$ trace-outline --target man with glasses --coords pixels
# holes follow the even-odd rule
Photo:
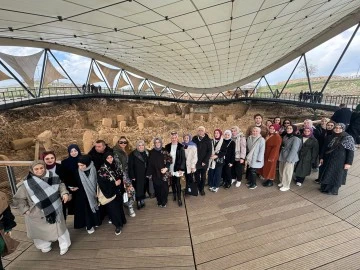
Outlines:
[[[181,206],[182,206],[181,194],[181,190],[180,177],[184,174],[185,168],[185,153],[183,145],[178,142],[178,134],[176,131],[172,132],[171,133],[171,143],[167,144],[165,148],[170,154],[172,158],[172,163],[170,166],[170,170],[172,177],[172,182],[171,180],[173,196],[173,201],[179,200],[178,201],[179,208]]]
[[[206,178],[206,172],[208,168],[209,164],[210,157],[212,153],[212,145],[211,141],[209,137],[205,132],[205,127],[199,125],[198,130],[198,135],[194,137],[192,141],[197,145],[198,161],[196,165],[195,179],[198,185],[198,188],[201,196],[205,195],[204,189]]]

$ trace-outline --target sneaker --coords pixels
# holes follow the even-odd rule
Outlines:
[[[281,191],[287,191],[291,189],[289,188],[281,187],[280,190]]]
[[[298,182],[296,182],[296,185],[300,187],[302,186],[302,183]]]
[[[319,179],[315,179],[314,182],[318,184],[320,184],[320,180]]]
[[[219,188],[213,188],[213,190],[211,190],[215,193],[218,192]]]
[[[214,187],[209,187],[209,190],[212,191],[213,191]]]
[[[94,227],[90,228],[92,229],[87,230],[88,234],[93,234],[95,231]]]
[[[109,219],[108,223],[111,224],[112,224],[112,221]]]
[[[166,203],[165,205],[162,205],[162,208],[166,208],[167,207]]]
[[[136,215],[135,210],[134,212],[133,208],[129,208],[129,216],[131,217],[135,217]]]
[[[120,235],[122,231],[121,229],[123,229],[121,227],[117,227],[115,231],[115,235]]]
[[[255,184],[253,184],[249,186],[249,189],[253,189],[257,188],[257,185]]]
[[[51,251],[52,249],[51,245],[50,247],[41,249],[42,253],[47,253]]]
[[[65,248],[67,249],[62,249],[60,250],[60,254],[61,256],[67,253],[69,249],[70,248]]]
[[[231,182],[232,185],[234,183],[238,181],[236,179],[232,179]]]
[[[241,186],[241,182],[240,181],[236,181],[236,184],[235,185],[237,188]]]
[[[280,183],[279,182],[278,187],[283,187],[283,185],[284,184]]]

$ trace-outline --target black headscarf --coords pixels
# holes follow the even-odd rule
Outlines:
[[[114,157],[114,153],[109,151],[109,152],[104,153],[103,158],[104,156],[104,164],[113,170],[114,170],[118,169],[116,167],[116,163]],[[106,160],[108,156],[112,156],[113,158],[113,162],[111,164]]]
[[[88,155],[83,155],[78,158],[78,163],[80,163],[86,165],[86,167],[89,167],[91,163],[91,161],[92,161],[90,156]]]
[[[67,158],[60,163],[65,166],[65,167],[71,171],[77,171],[78,167],[78,162],[80,155],[81,157],[81,152],[79,147],[76,144],[72,144],[68,146],[68,154],[69,154],[68,158]],[[72,157],[70,154],[70,153],[72,149],[74,149],[78,151],[78,155],[76,157]]]

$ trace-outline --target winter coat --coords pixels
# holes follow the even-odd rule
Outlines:
[[[123,151],[117,144],[113,149],[114,157],[116,162],[123,172],[127,174],[128,170],[128,157],[125,151]]]
[[[155,149],[150,150],[149,154],[149,158],[147,170],[146,175],[151,177],[154,183],[155,184],[159,185],[162,181],[170,181],[170,177],[171,177],[169,170],[170,170],[170,166],[172,162],[172,158],[169,153],[163,148],[159,151]],[[160,170],[164,168],[168,168],[167,172],[163,174]]]
[[[301,140],[297,137],[294,135],[290,137],[284,136],[283,139],[280,152],[279,160],[280,162],[295,163],[299,160],[298,152],[299,152],[301,145]]]
[[[225,162],[221,163],[216,162],[217,159],[223,159],[226,153],[226,144],[224,144],[224,142],[223,138],[220,138],[217,143],[214,138],[212,141],[212,155],[217,155],[217,158],[213,160],[214,159],[210,159],[209,162],[209,169],[215,169],[215,167],[223,166]]]
[[[185,171],[186,162],[185,155],[184,147],[182,144],[178,143],[177,145],[176,152],[175,162],[173,171],[175,172],[180,171]],[[165,146],[165,150],[169,153],[171,153],[171,143],[170,143]]]
[[[128,163],[128,173],[129,177],[131,180],[136,179],[133,181],[133,185],[136,191],[136,195],[137,197],[141,197],[145,196],[146,186],[146,172],[148,165],[148,161],[149,153],[145,150],[142,155],[138,150],[134,150],[134,151],[130,153]]]
[[[191,173],[191,169],[196,169],[196,166],[198,159],[197,147],[194,145],[190,145],[185,149],[186,165],[186,173],[189,174]]]
[[[337,123],[342,123],[346,125],[348,125],[350,122],[351,117],[352,113],[350,109],[348,108],[342,108],[338,110],[332,115],[331,120],[332,120]]]
[[[351,116],[350,124],[347,129],[346,132],[352,136],[353,137],[356,144],[360,144],[360,112],[353,112]]]
[[[192,140],[197,146],[198,160],[196,165],[196,169],[206,169],[208,166],[210,158],[212,151],[212,147],[211,140],[207,134],[204,134],[206,135],[202,138],[199,138],[199,136],[194,136]],[[202,163],[206,164],[203,167]]]
[[[267,126],[266,126],[262,124],[261,126],[256,126],[255,124],[250,126],[249,126],[245,134],[247,138],[252,135],[252,129],[255,127],[259,127],[261,130],[261,136],[265,139],[268,133],[268,131]]]
[[[235,161],[235,142],[230,139],[229,141],[224,140],[223,143],[223,144],[226,148],[224,149],[226,149],[224,166],[225,165],[231,164],[234,165]]]
[[[24,215],[27,234],[28,238],[33,239],[40,239],[46,241],[56,241],[59,237],[63,235],[67,229],[65,221],[63,215],[59,213],[60,222],[56,222],[52,224],[47,223],[44,213],[41,209],[37,207],[31,199],[25,186],[24,181],[21,181],[18,185],[18,189],[16,193],[13,198],[14,205],[18,207],[19,212]],[[65,194],[69,193],[66,188],[63,182],[59,186],[59,196],[61,197]],[[27,211],[31,211],[29,214],[25,214]],[[62,213],[62,209],[58,212]]]
[[[99,170],[102,165],[103,165],[104,161],[104,154],[108,152],[113,152],[113,149],[106,145],[106,147],[103,153],[99,153],[95,150],[95,146],[90,150],[88,154],[91,158],[94,163],[96,170]]]
[[[310,137],[303,143],[302,139],[301,142],[301,147],[299,153],[299,160],[296,166],[295,171],[295,175],[299,177],[305,177],[311,174],[311,170],[313,166],[313,164],[317,164],[318,155],[319,151],[319,147],[318,142],[314,137]]]
[[[254,168],[258,169],[263,167],[264,163],[265,144],[265,140],[263,137],[259,137],[255,140],[258,140],[255,145],[252,145],[252,136],[247,139],[247,163],[250,168]],[[251,151],[254,146],[255,148],[253,151],[252,157],[249,160],[249,154]]]
[[[266,139],[265,145],[264,164],[263,168],[259,169],[259,174],[265,178],[263,179],[270,179],[274,180],[276,175],[276,171],[277,163],[279,157],[279,153],[282,141],[281,137],[277,132]]]
[[[245,159],[246,155],[246,138],[244,136],[240,135],[239,135],[236,137],[231,139],[235,142],[235,161],[240,161],[240,159]],[[238,152],[236,152],[236,146],[239,145],[240,151]]]

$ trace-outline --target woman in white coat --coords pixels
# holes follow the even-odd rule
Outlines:
[[[45,253],[51,250],[51,243],[55,241],[59,241],[60,255],[64,255],[68,250],[69,246],[71,245],[70,236],[64,219],[61,200],[65,203],[69,200],[68,192],[64,184],[60,180],[58,176],[53,175],[50,171],[46,170],[44,161],[34,161],[30,167],[30,172],[24,181],[20,182],[16,193],[13,199],[14,204],[25,217],[25,223],[28,237],[34,241],[35,247]]]
[[[248,167],[247,175],[248,183],[248,189],[254,189],[258,186],[256,185],[257,169],[263,168],[264,164],[265,143],[265,139],[261,135],[261,129],[258,127],[254,127],[252,130],[252,134],[248,137],[247,142],[247,154],[246,159]]]
[[[186,184],[186,191],[189,185],[189,184],[193,182],[194,180],[193,174],[195,173],[196,169],[196,164],[198,160],[197,148],[196,143],[192,142],[192,138],[191,134],[185,134],[183,137],[183,143],[182,143],[184,147],[186,162],[186,170],[185,174]]]

